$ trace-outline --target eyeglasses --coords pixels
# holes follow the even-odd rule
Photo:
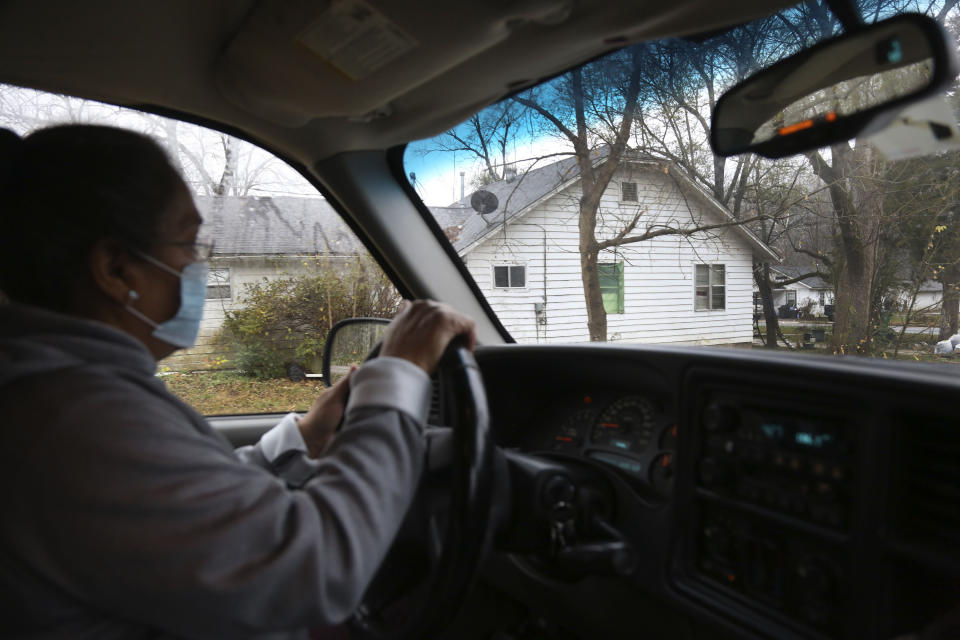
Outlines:
[[[205,242],[184,242],[163,241],[156,243],[159,244],[187,247],[191,248],[193,252],[193,260],[199,262],[204,262],[209,260],[213,253],[215,245],[213,241]]]

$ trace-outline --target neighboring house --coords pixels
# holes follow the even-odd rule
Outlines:
[[[783,306],[799,309],[809,309],[809,313],[817,317],[826,315],[825,306],[834,304],[834,293],[831,285],[818,276],[812,276],[796,282],[780,286],[779,282],[793,279],[803,274],[817,271],[816,266],[791,266],[779,265],[770,268],[773,284],[772,292],[774,309],[778,310]],[[754,286],[755,304],[760,304],[756,286]],[[762,314],[762,306],[757,308]]]
[[[770,269],[774,279],[773,298],[774,307],[778,310],[783,306],[788,306],[803,310],[808,304],[810,313],[815,316],[826,316],[825,305],[834,305],[834,291],[832,285],[818,276],[812,276],[791,284],[778,286],[776,282],[792,279],[804,273],[816,271],[816,266],[789,266],[779,265]],[[920,285],[913,307],[914,313],[940,313],[942,301],[942,284],[934,280],[926,280]],[[912,292],[910,285],[906,281],[895,299],[899,308],[904,309],[909,305]],[[754,286],[755,312],[763,314],[758,292]]]
[[[585,341],[589,339],[578,248],[578,202],[581,194],[578,165],[573,157],[484,187],[498,198],[499,207],[489,215],[472,214],[456,232],[455,246],[479,287],[507,329],[520,341]],[[600,254],[600,283],[607,315],[608,339],[634,342],[686,344],[749,344],[752,340],[752,265],[754,256],[779,262],[779,256],[744,227],[732,226],[686,238],[674,234],[608,250]],[[639,231],[651,225],[689,226],[733,221],[729,211],[673,164],[645,157],[633,156],[622,160],[602,199],[596,237],[611,238],[640,211]],[[449,207],[436,209],[442,213],[469,208],[469,196]],[[594,163],[598,166],[605,161],[601,154]]]
[[[943,296],[943,286],[941,282],[933,280],[927,280],[922,282],[916,296],[913,306],[913,311],[921,313],[940,313]],[[898,303],[905,310],[910,304],[912,293],[911,287],[907,285],[905,290],[900,294]]]
[[[215,366],[227,353],[213,341],[221,327],[227,312],[241,307],[244,291],[249,285],[304,272],[321,256],[326,266],[338,268],[358,254],[365,253],[365,249],[331,206],[322,198],[270,197],[216,197],[196,196],[195,201],[215,244],[214,254],[211,260],[204,317],[196,347],[178,352],[163,361],[162,365],[174,370],[206,369]]]

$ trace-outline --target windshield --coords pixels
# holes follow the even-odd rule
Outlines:
[[[682,345],[717,345],[949,362],[956,344],[960,257],[957,156],[953,150],[895,162],[869,138],[776,161],[749,154],[729,158],[714,156],[709,145],[710,111],[724,91],[753,72],[844,30],[826,6],[811,2],[699,42],[671,39],[628,46],[495,104],[440,135],[407,146],[404,169],[504,326],[519,343],[610,341]],[[875,21],[906,11],[926,12],[955,33],[959,23],[951,3],[879,2],[862,3],[864,20]],[[952,91],[938,103],[956,121],[957,94]]]

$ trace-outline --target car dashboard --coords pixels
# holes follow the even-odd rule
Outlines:
[[[494,553],[486,579],[542,611],[549,611],[577,634],[586,637],[673,637],[888,638],[919,630],[960,604],[960,520],[955,509],[960,493],[960,434],[954,404],[960,384],[950,370],[811,356],[778,357],[739,350],[607,346],[506,346],[479,348],[477,355],[488,391],[494,439],[501,448],[593,470],[608,484],[611,523],[634,548],[637,563],[630,575],[567,578],[519,553]]]

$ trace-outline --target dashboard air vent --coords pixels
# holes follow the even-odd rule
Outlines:
[[[899,489],[896,494],[899,531],[904,540],[927,547],[956,551],[960,546],[960,439],[960,427],[955,419],[950,421],[943,418],[931,419],[919,419],[915,417],[905,422],[899,437],[901,462],[897,484]]]

